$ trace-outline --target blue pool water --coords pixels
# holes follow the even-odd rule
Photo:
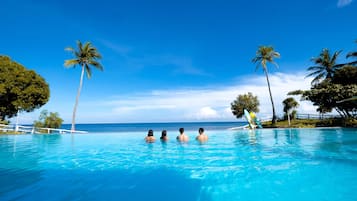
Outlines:
[[[182,144],[175,141],[176,131],[169,132],[170,141],[166,143],[156,142],[149,145],[143,141],[145,132],[114,132],[71,135],[0,135],[0,200],[92,200],[177,201],[192,201],[267,200],[282,201],[313,200],[342,201],[357,200],[357,129],[267,129],[254,131],[244,130],[237,131],[219,130],[208,130],[209,140],[205,145],[195,142],[196,131],[187,131],[191,141]]]

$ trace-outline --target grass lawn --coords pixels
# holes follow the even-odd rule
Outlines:
[[[282,120],[278,121],[275,125],[272,125],[271,122],[266,122],[262,123],[263,127],[266,128],[305,128],[326,127],[353,127],[357,128],[357,119],[352,118],[348,119],[342,119],[337,118],[333,119],[299,119],[291,120],[291,124],[290,127],[287,120]]]

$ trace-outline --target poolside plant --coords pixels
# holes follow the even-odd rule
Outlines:
[[[42,110],[44,111],[41,111],[39,118],[37,121],[34,121],[34,127],[39,128],[56,128],[54,129],[60,128],[63,122],[63,120],[59,115],[57,112],[49,112],[46,110]],[[47,132],[47,130],[45,130],[41,132]]]

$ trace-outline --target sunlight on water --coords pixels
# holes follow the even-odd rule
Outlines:
[[[208,131],[209,141],[203,145],[194,141],[195,132],[188,133],[191,141],[183,144],[175,141],[176,132],[169,132],[170,141],[166,143],[157,142],[150,144],[144,142],[145,133],[139,132],[105,133],[97,133],[73,135],[0,135],[0,200],[156,200],[306,200],[356,200],[357,182],[357,131],[350,129],[281,129],[269,130]]]

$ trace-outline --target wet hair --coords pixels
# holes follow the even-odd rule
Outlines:
[[[148,136],[154,136],[153,131],[151,128],[148,132]]]
[[[184,128],[180,128],[179,131],[181,134],[184,133]]]
[[[162,133],[161,137],[160,138],[160,139],[164,139],[167,135],[167,131],[165,130],[163,130]]]
[[[199,128],[199,132],[200,134],[204,132],[204,129],[203,128]]]

